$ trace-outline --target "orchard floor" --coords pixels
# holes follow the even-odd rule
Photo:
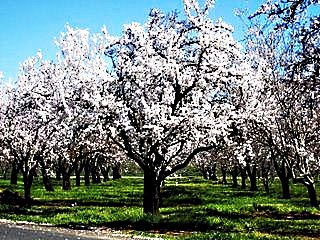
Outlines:
[[[44,224],[51,224],[58,228],[77,231],[94,231],[102,229],[123,234],[145,237],[157,237],[165,239],[314,239],[320,239],[320,209],[309,207],[306,189],[300,185],[291,185],[292,199],[280,199],[281,191],[279,182],[275,180],[272,184],[270,194],[265,194],[261,186],[259,191],[255,193],[237,188],[233,188],[229,185],[214,184],[199,177],[172,178],[166,181],[161,193],[162,199],[161,203],[160,216],[153,216],[142,214],[142,203],[143,179],[135,177],[124,177],[119,180],[79,187],[73,186],[70,191],[62,191],[58,182],[54,182],[55,192],[46,192],[40,182],[35,182],[32,191],[34,203],[31,207],[23,207],[16,205],[0,204],[0,218],[15,221],[25,221]],[[10,186],[8,180],[0,180],[0,189],[10,189],[23,195],[23,186],[21,180],[17,186]]]

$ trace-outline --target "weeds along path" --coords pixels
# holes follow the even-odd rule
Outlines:
[[[95,239],[112,240],[161,240],[158,238],[149,238],[137,236],[133,236],[121,234],[109,229],[105,228],[97,228],[75,229],[71,229],[56,227],[54,225],[44,224],[40,224],[25,222],[17,222],[0,219],[0,240],[31,240],[35,239],[58,240],[91,240]]]

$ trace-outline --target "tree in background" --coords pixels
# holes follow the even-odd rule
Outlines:
[[[53,89],[48,85],[46,80],[53,66],[50,62],[42,61],[41,52],[35,57],[30,58],[22,64],[16,88],[9,89],[1,97],[3,101],[1,119],[1,128],[0,128],[3,147],[4,147],[7,154],[7,159],[12,158],[13,164],[23,175],[24,187],[24,197],[27,204],[31,202],[31,188],[36,171],[40,165],[44,166],[45,157],[52,147],[52,135],[55,130],[54,125],[55,118],[52,107],[51,102],[53,98]]]
[[[289,197],[288,184],[288,179],[293,178],[293,181],[302,183],[308,190],[311,206],[318,206],[314,182],[314,175],[319,166],[319,110],[320,102],[319,91],[320,87],[319,80],[320,64],[319,60],[320,46],[320,18],[317,13],[319,9],[318,1],[310,1],[298,0],[294,1],[268,2],[260,7],[256,13],[250,17],[261,25],[251,27],[252,35],[248,42],[248,46],[256,55],[266,59],[265,63],[269,70],[264,78],[266,89],[269,95],[269,101],[265,98],[264,105],[273,98],[273,116],[270,122],[255,121],[255,125],[259,127],[265,136],[265,145],[269,147],[275,168],[284,187],[284,197]]]

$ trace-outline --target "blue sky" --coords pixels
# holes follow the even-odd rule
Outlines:
[[[42,49],[43,55],[46,59],[53,59],[57,50],[54,44],[54,38],[59,36],[60,32],[64,31],[65,24],[69,23],[72,27],[87,28],[94,32],[99,31],[104,24],[110,33],[115,34],[120,34],[123,25],[134,21],[144,23],[151,8],[156,7],[161,9],[166,12],[177,9],[183,14],[183,7],[182,0],[0,0],[0,22],[1,26],[0,39],[0,71],[4,72],[6,77],[15,79],[19,69],[19,64],[24,61],[27,57],[35,55],[38,49]],[[239,8],[245,8],[252,12],[256,10],[263,0],[216,0],[216,4],[215,8],[211,10],[210,16],[215,19],[220,17],[235,27],[235,37],[240,40],[245,30],[243,23],[233,13],[234,9]]]

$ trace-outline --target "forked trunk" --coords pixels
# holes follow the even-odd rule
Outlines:
[[[144,196],[143,203],[144,213],[148,213],[154,215],[159,215],[160,201],[160,185],[159,181],[158,181],[155,173],[150,171],[144,171]]]

